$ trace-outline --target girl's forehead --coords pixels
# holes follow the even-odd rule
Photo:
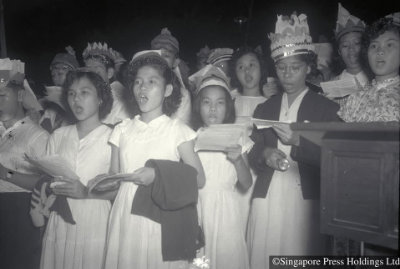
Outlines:
[[[153,66],[149,65],[145,65],[143,66],[142,66],[138,69],[137,74],[139,76],[158,76],[162,77],[161,72],[159,69]]]
[[[392,30],[387,30],[389,31],[386,31],[374,39],[370,41],[372,42],[377,41],[383,41],[391,39],[398,40],[399,40],[399,32],[396,32]]]
[[[360,40],[362,37],[362,33],[360,32],[350,32],[345,34],[340,38],[339,43],[342,43],[355,40]]]
[[[90,88],[95,88],[93,83],[86,77],[82,77],[73,81],[73,82],[70,87],[70,89]]]
[[[254,53],[250,52],[248,53],[247,53],[243,55],[239,58],[237,62],[239,63],[240,62],[255,60],[258,61],[258,60],[257,56]]]
[[[209,86],[205,88],[201,91],[202,93],[202,97],[215,97],[219,98],[221,97],[225,98],[225,92],[226,90],[219,86]]]

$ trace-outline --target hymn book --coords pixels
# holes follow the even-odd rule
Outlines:
[[[292,122],[288,121],[281,121],[267,120],[255,118],[251,118],[252,123],[258,128],[256,129],[261,129],[270,128],[274,126],[274,125],[285,124],[289,124]]]
[[[120,173],[116,174],[105,174],[99,175],[89,181],[87,185],[88,190],[89,194],[91,192],[96,193],[100,193],[108,191],[116,190],[119,188],[121,181],[125,181],[132,178],[132,174],[127,174]]]

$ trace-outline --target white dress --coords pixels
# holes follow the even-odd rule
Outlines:
[[[132,202],[138,186],[130,182],[122,183],[112,208],[110,217],[105,262],[105,269],[131,269],[136,268],[144,269],[185,268],[189,267],[187,261],[164,262],[162,258],[161,235],[161,225],[145,217],[131,214]],[[160,116],[149,123],[141,122],[139,114],[133,119],[125,120],[115,127],[109,142],[119,148],[120,156],[120,169],[122,173],[131,173],[144,166],[148,159],[160,159],[176,161],[180,160],[178,146],[187,141],[194,139],[196,135],[194,131],[177,119],[172,119],[165,115]]]
[[[226,154],[222,152],[205,152],[199,152],[199,156],[205,172],[206,182],[204,187],[200,189],[198,209],[201,224],[205,237],[205,246],[200,255],[201,256],[205,255],[210,261],[210,269],[228,268],[233,269],[244,269],[249,268],[249,264],[246,246],[244,226],[240,203],[240,197],[237,191],[236,184],[238,180],[234,166],[227,158]],[[251,148],[253,143],[249,138],[242,147],[242,152],[248,152]]]
[[[109,200],[91,199],[77,199],[67,198],[76,225],[67,223],[55,212],[51,213],[43,241],[41,264],[41,269],[101,269],[104,255],[104,251],[108,218],[111,206]],[[52,155],[57,154],[65,158],[75,169],[76,174],[80,177],[81,182],[86,185],[88,181],[97,175],[109,172],[111,156],[111,146],[107,143],[112,130],[104,125],[99,126],[83,138],[79,139],[75,124],[70,126],[62,127],[54,131],[49,140],[48,147],[48,153]]]
[[[268,99],[263,96],[243,96],[239,94],[235,97],[235,107],[236,119],[235,123],[241,123],[249,125],[249,135],[251,134],[252,128],[251,118],[252,118],[254,111],[258,105],[263,103]],[[250,199],[254,188],[254,184],[256,179],[256,176],[252,170],[251,171],[253,184],[250,187],[246,192],[238,192],[240,199],[240,203],[242,208],[243,228],[245,232],[246,230],[249,213],[250,207]]]
[[[253,199],[249,220],[247,236],[247,244],[249,249],[250,265],[251,269],[269,268],[269,255],[323,255],[325,248],[325,239],[319,232],[319,201],[315,200],[304,200],[302,194],[300,178],[297,162],[293,161],[290,157],[291,146],[282,144],[278,139],[278,149],[282,150],[286,155],[290,163],[289,169],[284,172],[275,171],[272,177],[266,198],[257,198]],[[287,94],[283,94],[279,121],[289,121],[296,122],[298,110],[303,98],[307,91],[303,91],[288,108]]]

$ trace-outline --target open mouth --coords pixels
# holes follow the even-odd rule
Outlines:
[[[79,114],[83,113],[84,110],[83,107],[79,106],[75,106],[77,105],[73,106],[73,111],[77,114]]]
[[[246,73],[245,78],[245,82],[248,83],[252,82],[253,78],[251,75],[247,75]]]
[[[148,97],[142,94],[138,96],[138,103],[140,104],[144,104],[148,101]]]

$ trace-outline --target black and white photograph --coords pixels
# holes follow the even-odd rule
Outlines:
[[[328,0],[36,0],[0,0],[0,269],[255,269],[312,268],[352,269],[400,267],[398,231],[399,227],[400,33],[400,8],[397,1]]]

